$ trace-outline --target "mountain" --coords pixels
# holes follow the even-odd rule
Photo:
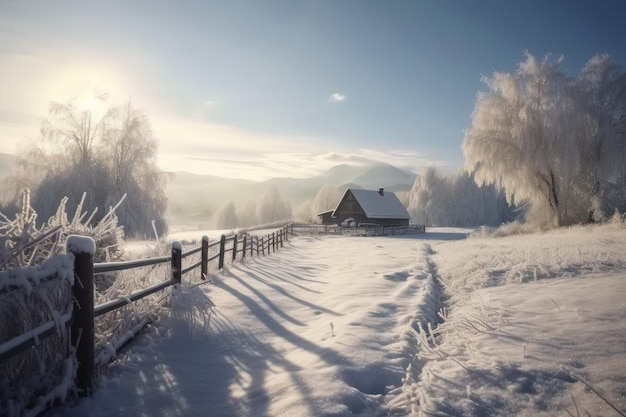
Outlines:
[[[373,166],[356,177],[352,178],[350,182],[362,185],[364,188],[371,189],[377,189],[381,187],[385,187],[397,185],[407,185],[410,187],[415,182],[416,175],[388,164],[380,164]]]

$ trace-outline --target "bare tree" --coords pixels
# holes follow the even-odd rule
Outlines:
[[[68,156],[69,154],[76,165],[84,166],[91,162],[94,156],[94,148],[107,129],[107,124],[116,111],[114,107],[108,107],[106,103],[108,95],[102,92],[94,92],[93,103],[105,108],[102,115],[94,114],[95,108],[81,108],[79,104],[80,99],[75,97],[64,103],[54,102],[50,103],[49,118],[42,122],[41,133],[43,138],[61,145]]]
[[[4,207],[16,211],[18,197],[24,188],[31,189],[33,206],[43,222],[54,215],[59,198],[67,195],[69,206],[77,205],[82,199],[85,209],[97,211],[92,221],[96,222],[124,197],[124,203],[116,212],[128,236],[148,237],[153,234],[153,220],[160,235],[168,231],[165,216],[167,208],[165,189],[166,175],[155,165],[158,142],[154,139],[148,118],[130,104],[120,109],[107,104],[105,95],[99,94],[91,101],[101,108],[80,108],[80,100],[74,98],[65,103],[52,103],[48,119],[42,122],[41,136],[18,156],[15,170],[3,184]]]
[[[125,106],[115,112],[114,121],[104,133],[102,140],[98,147],[98,154],[108,173],[111,186],[106,202],[108,204],[126,194],[126,202],[118,211],[120,222],[126,226],[131,235],[137,234],[145,237],[152,234],[152,220],[160,236],[167,232],[167,225],[165,218],[167,207],[167,200],[165,194],[166,174],[157,167],[156,162],[158,143],[154,138],[150,123],[145,114],[128,102]]]

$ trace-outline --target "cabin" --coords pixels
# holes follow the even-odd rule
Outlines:
[[[321,223],[326,225],[335,224],[336,222],[332,217],[334,210],[330,210],[318,214],[317,216],[321,218]]]
[[[356,225],[364,223],[376,224],[385,227],[409,227],[410,215],[398,198],[393,192],[387,192],[381,187],[378,191],[374,190],[356,189],[348,189],[331,215],[327,212],[318,214],[322,219],[322,224],[335,224],[339,225],[349,218],[354,219]]]

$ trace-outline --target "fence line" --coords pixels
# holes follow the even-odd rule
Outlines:
[[[239,253],[244,260],[247,253],[249,257],[269,255],[283,247],[284,241],[297,232],[301,233],[366,235],[424,233],[424,225],[390,228],[348,228],[330,225],[291,224],[281,227],[278,231],[263,236],[244,234],[240,242],[239,235],[221,236],[219,241],[209,242],[208,236],[202,236],[201,245],[183,252],[181,242],[172,242],[171,255],[131,261],[99,263],[93,263],[94,245],[92,238],[74,236],[67,242],[67,253],[72,253],[74,257],[74,284],[72,288],[74,302],[72,311],[37,327],[28,332],[0,344],[0,364],[5,362],[20,353],[37,346],[44,339],[57,333],[61,327],[70,328],[70,344],[75,353],[78,364],[75,382],[82,394],[89,395],[95,387],[95,348],[94,319],[98,317],[172,286],[180,284],[183,275],[200,268],[200,279],[207,280],[209,263],[217,259],[219,271],[224,268],[226,253],[232,253],[232,262],[236,261]],[[98,305],[94,305],[94,274],[119,271],[157,265],[169,263],[171,268],[170,279],[166,281]],[[183,260],[200,252],[200,260],[183,268]],[[141,330],[144,325],[133,328],[133,336]],[[218,252],[209,257],[210,249],[218,247]]]
[[[122,262],[94,263],[93,256],[95,249],[93,240],[87,237],[75,236],[68,238],[67,253],[74,255],[74,284],[72,288],[74,303],[71,313],[43,324],[25,333],[0,344],[0,364],[21,353],[36,346],[44,339],[56,333],[60,327],[70,327],[70,343],[75,352],[78,365],[75,382],[82,394],[89,395],[95,387],[95,348],[94,319],[100,316],[169,287],[180,284],[184,274],[200,268],[201,279],[206,280],[208,276],[208,268],[211,261],[218,259],[218,270],[223,269],[226,252],[232,252],[232,262],[236,261],[238,253],[244,259],[248,250],[249,256],[258,255],[269,255],[288,239],[289,227],[282,227],[279,231],[263,236],[244,235],[240,246],[238,235],[222,236],[218,242],[209,243],[208,237],[202,236],[201,245],[183,252],[181,242],[172,242],[171,256],[166,256]],[[171,268],[170,279],[166,281],[99,305],[94,305],[94,274],[118,271],[161,264],[170,262]],[[201,260],[183,268],[182,260],[198,253],[201,253]],[[219,246],[219,252],[209,257],[209,250]],[[135,328],[135,334],[142,328]]]
[[[376,236],[391,235],[410,234],[425,233],[425,225],[421,224],[416,224],[405,226],[388,227],[377,225],[373,225],[366,227],[348,227],[332,224],[325,225],[321,224],[297,223],[293,223],[288,226],[292,235],[295,233],[318,234],[322,234],[326,235],[331,234],[362,236]]]

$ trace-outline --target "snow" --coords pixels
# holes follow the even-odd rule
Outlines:
[[[168,416],[346,416],[410,415],[493,416],[615,415],[626,410],[626,284],[626,228],[621,223],[595,227],[575,227],[546,233],[498,237],[468,237],[469,229],[428,229],[426,234],[388,237],[294,236],[276,254],[229,264],[223,272],[211,274],[209,283],[186,287],[207,295],[213,303],[210,326],[190,321],[194,314],[174,314],[151,327],[104,372],[94,396],[51,413],[56,416],[106,416],[113,415]],[[174,308],[188,309],[195,296],[189,296],[188,302],[173,301]]]
[[[68,252],[77,253],[75,254],[84,253],[89,254],[93,256],[96,252],[96,248],[95,243],[93,239],[89,237],[76,235],[71,235],[67,237],[67,248]]]
[[[379,191],[360,189],[347,189],[346,194],[351,191],[368,218],[387,218],[392,219],[396,218],[405,219],[411,218],[404,206],[393,192],[383,191],[382,196]],[[344,196],[339,205],[343,202],[345,195]]]
[[[0,271],[0,291],[12,288],[22,288],[29,294],[43,281],[48,280],[55,277],[67,281],[72,285],[74,281],[74,272],[73,260],[64,255],[53,255],[52,257],[43,261],[40,265],[22,268],[14,268]]]

